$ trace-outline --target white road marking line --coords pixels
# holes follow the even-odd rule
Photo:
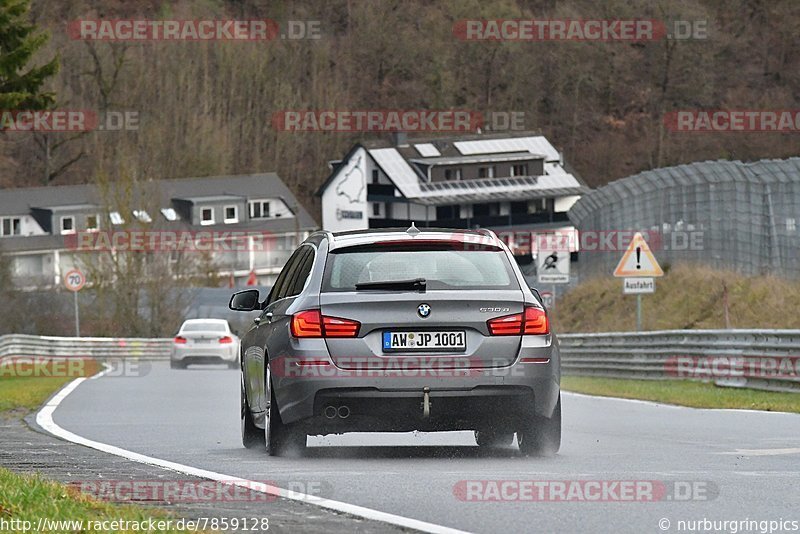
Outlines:
[[[715,454],[728,455],[762,456],[768,456],[792,454],[800,454],[800,448],[781,448],[779,449],[736,449],[735,452],[720,452]]]
[[[723,412],[757,414],[770,414],[800,416],[800,414],[789,412],[773,411],[746,409],[718,408],[701,408],[677,405],[653,401],[609,396],[592,395],[568,391],[562,389],[561,393],[564,395],[596,399],[604,399],[634,403],[643,404],[665,408],[692,410],[711,410],[719,412]]]
[[[234,485],[282,498],[306,503],[371,520],[383,522],[402,527],[435,534],[466,534],[466,531],[451,528],[364,507],[288,490],[259,482],[222,474],[144,455],[82,437],[63,428],[54,422],[53,414],[63,400],[77,388],[87,378],[77,378],[68,384],[47,402],[37,414],[36,421],[38,425],[53,435],[71,442],[124,458],[136,462],[159,467],[196,477]],[[100,377],[111,369],[107,369],[95,376]]]
[[[104,369],[103,371],[98,373],[94,375],[89,378],[91,380],[95,380],[102,377],[103,376],[107,373],[113,370],[112,366],[106,362],[102,362]]]

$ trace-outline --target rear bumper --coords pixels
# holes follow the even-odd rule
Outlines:
[[[211,363],[218,362],[229,363],[237,360],[238,356],[238,346],[234,343],[223,346],[197,347],[188,348],[177,345],[173,346],[171,353],[171,360],[189,363]]]
[[[514,386],[481,386],[468,390],[435,390],[429,392],[427,401],[428,411],[426,416],[424,392],[416,391],[384,391],[368,388],[322,390],[316,395],[313,416],[304,420],[309,433],[327,434],[348,431],[374,431],[401,432],[414,430],[437,431],[487,429],[504,429],[510,433],[520,427],[522,421],[530,416],[536,399],[533,388]],[[337,409],[337,415],[333,417],[331,407]],[[341,416],[342,410],[346,410],[346,417]],[[537,388],[541,396],[543,389]]]
[[[281,373],[272,372],[272,381],[282,420],[287,423],[304,422],[311,428],[320,429],[321,433],[362,429],[403,431],[413,429],[452,430],[477,427],[487,422],[532,416],[531,407],[536,415],[551,417],[560,393],[560,361],[557,344],[550,336],[525,336],[533,338],[524,343],[514,364],[503,367],[477,369],[455,368],[392,370],[369,369],[358,371],[343,370],[332,365],[310,367],[298,366],[295,373],[286,373],[287,362],[281,361]],[[346,419],[325,417],[324,413],[326,406],[348,406],[351,414]],[[423,400],[427,389],[430,412],[425,418]],[[546,363],[521,363],[524,357],[550,361]],[[326,354],[306,354],[305,359],[327,359]]]

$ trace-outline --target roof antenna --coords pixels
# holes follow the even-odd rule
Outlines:
[[[407,234],[412,237],[416,237],[420,232],[420,230],[416,227],[414,222],[412,221],[410,226],[406,231]]]

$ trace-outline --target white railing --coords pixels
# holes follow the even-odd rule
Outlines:
[[[171,339],[119,338],[64,337],[12,334],[0,336],[0,359],[7,357],[49,357],[56,358],[85,357],[101,360],[134,358],[144,360],[169,358]]]
[[[800,393],[800,330],[674,330],[635,333],[627,332],[588,334],[563,334],[559,336],[562,370],[565,375],[642,379],[691,379],[713,381],[720,385]],[[118,359],[165,359],[169,358],[171,339],[58,337],[11,334],[0,337],[0,359],[11,356],[36,357],[91,357],[99,360]]]
[[[640,379],[668,379],[673,378],[712,381],[720,385],[777,391],[800,392],[800,330],[673,330],[635,333],[627,332],[588,334],[563,334],[559,336],[563,374]]]

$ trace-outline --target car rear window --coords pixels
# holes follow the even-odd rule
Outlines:
[[[200,331],[221,332],[227,332],[226,326],[222,323],[210,322],[194,322],[190,323],[184,324],[181,330],[184,332],[196,332]]]
[[[385,247],[357,247],[332,251],[327,260],[323,282],[323,291],[355,291],[357,283],[409,280],[419,278],[427,279],[427,289],[519,289],[519,285],[514,276],[505,253],[494,248],[471,250],[448,247],[427,247],[416,249],[389,246]]]

